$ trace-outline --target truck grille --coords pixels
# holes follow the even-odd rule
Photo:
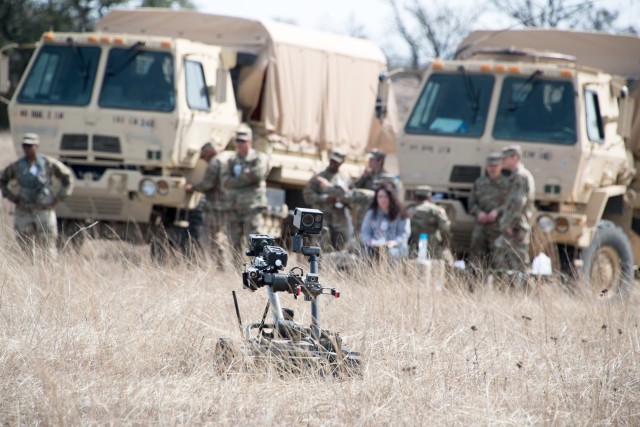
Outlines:
[[[449,181],[452,183],[474,183],[476,179],[480,177],[483,169],[479,166],[455,165],[452,170],[450,176]]]
[[[97,152],[117,153],[121,153],[121,149],[120,145],[119,138],[110,136],[98,135],[93,135],[93,150]]]
[[[61,140],[60,149],[62,150],[85,151],[88,149],[88,135],[84,134],[64,134]]]
[[[121,145],[118,137],[99,135],[94,135],[92,138],[92,150],[96,152],[112,153],[117,154],[121,154]],[[89,137],[85,134],[64,134],[61,140],[60,149],[62,151],[83,151],[85,152],[89,150]]]
[[[117,216],[121,214],[123,206],[123,202],[119,199],[111,199],[107,198],[95,199],[87,197],[75,196],[68,199],[64,202],[74,213],[86,215],[90,217],[94,216],[98,217],[99,216],[110,215]]]

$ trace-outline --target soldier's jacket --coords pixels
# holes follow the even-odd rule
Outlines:
[[[223,179],[223,184],[230,207],[236,210],[243,210],[266,207],[267,205],[266,192],[266,179],[268,171],[268,158],[266,154],[257,151],[252,148],[244,158],[237,155],[231,158],[227,161],[222,173]]]
[[[223,169],[225,165],[216,157],[215,157],[210,160],[203,179],[200,183],[193,185],[193,190],[203,193],[206,198],[206,208],[210,210],[228,210],[231,206],[222,183],[223,175]]]
[[[339,227],[348,226],[351,222],[351,218],[346,203],[349,199],[349,188],[351,183],[350,178],[337,172],[332,172],[328,168],[313,176],[306,186],[303,192],[304,201],[313,208],[323,211],[324,215],[324,225],[331,227]],[[326,190],[323,189],[317,177],[325,178],[330,183],[330,187]],[[327,200],[331,194],[338,198],[338,204]]]
[[[500,221],[500,229],[504,230],[510,227],[514,230],[519,230],[530,231],[534,208],[535,190],[535,182],[533,176],[523,165],[520,165],[511,175],[508,179],[508,191],[505,204]]]
[[[447,248],[450,237],[450,221],[444,209],[432,202],[428,201],[424,201],[416,204],[409,205],[407,209],[411,222],[411,240],[412,244],[418,240],[420,233],[428,233],[428,240],[429,252],[433,253],[435,257],[441,258],[443,250]]]
[[[376,173],[369,176],[362,176],[357,180],[355,181],[354,186],[356,188],[360,188],[364,189],[375,190],[378,183],[382,182],[387,183],[392,185],[398,195],[400,190],[400,183],[398,179],[387,171],[383,169]]]
[[[67,198],[72,193],[74,180],[72,171],[57,159],[37,153],[35,161],[30,162],[24,157],[11,164],[4,170],[0,179],[0,188],[4,197],[17,203],[18,209],[28,211],[45,209],[53,203]],[[59,191],[55,195],[51,180],[54,176],[59,180],[61,185]],[[16,193],[8,186],[12,180],[16,180],[19,185]]]
[[[509,178],[502,175],[495,181],[491,179],[485,174],[476,180],[468,201],[469,214],[475,216],[480,212],[488,213],[495,209],[499,212],[498,220],[494,223],[498,226],[500,216],[505,205],[509,182]]]

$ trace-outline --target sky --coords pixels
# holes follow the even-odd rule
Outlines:
[[[318,1],[296,0],[193,0],[200,11],[212,13],[258,19],[275,19],[293,23],[305,27],[344,34],[353,34],[353,29],[361,29],[367,37],[376,43],[387,52],[404,50],[404,45],[394,33],[393,15],[388,0],[322,0]],[[633,22],[637,25],[640,21],[640,0],[593,0],[597,6],[620,10],[621,19],[617,22],[623,24]],[[505,28],[512,22],[501,16],[490,7],[485,7],[485,11],[476,22],[474,29],[492,29]],[[478,0],[472,3],[467,0],[445,0],[450,4],[460,4],[466,7],[470,4],[479,4]],[[406,4],[408,0],[398,0],[398,4]],[[423,4],[428,4],[429,0],[422,0]]]

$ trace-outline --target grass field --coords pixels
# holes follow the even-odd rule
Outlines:
[[[148,248],[112,242],[88,242],[79,253],[65,253],[55,265],[27,261],[14,242],[9,214],[0,228],[0,256],[3,266],[0,279],[0,423],[7,425],[195,425],[484,425],[489,424],[612,425],[640,425],[640,337],[637,290],[627,302],[612,302],[560,283],[540,283],[528,291],[477,287],[470,293],[465,279],[451,276],[443,288],[415,274],[376,267],[372,270],[360,268],[348,274],[321,270],[322,283],[341,289],[341,299],[321,299],[323,327],[341,332],[345,344],[363,353],[363,376],[345,379],[314,375],[282,375],[274,369],[262,368],[220,373],[215,363],[215,344],[220,337],[241,341],[230,292],[237,290],[244,322],[260,319],[267,293],[241,290],[239,270],[220,273],[211,268],[181,263],[158,267],[148,259]],[[309,323],[309,303],[283,296],[284,305],[296,309],[296,319]]]
[[[362,377],[341,380],[309,374],[299,376],[283,375],[272,369],[237,371],[225,376],[216,369],[214,350],[219,336],[240,341],[230,292],[237,289],[244,321],[260,319],[267,293],[241,291],[239,272],[218,272],[184,263],[160,268],[147,260],[147,250],[114,243],[91,242],[78,254],[63,255],[57,265],[26,263],[5,226],[0,251],[4,266],[0,290],[0,419],[7,424],[255,424],[368,425],[397,424],[620,424],[637,425],[640,421],[640,364],[637,296],[628,304],[603,301],[583,292],[569,292],[563,285],[544,283],[529,292],[479,289],[470,294],[466,285],[452,278],[443,290],[413,276],[396,272],[360,270],[348,276],[327,272],[322,281],[342,290],[341,299],[322,299],[323,326],[340,331],[345,343],[363,353],[364,369]],[[284,305],[296,309],[296,318],[309,321],[309,304],[286,297]]]

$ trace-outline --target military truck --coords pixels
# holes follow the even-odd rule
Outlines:
[[[510,144],[520,144],[523,150],[523,162],[535,177],[536,190],[532,256],[542,251],[552,255],[557,272],[577,273],[598,292],[605,290],[608,295],[617,295],[629,289],[635,268],[640,262],[640,200],[635,196],[640,183],[635,174],[638,164],[633,161],[640,153],[640,118],[637,106],[640,99],[640,88],[635,80],[640,76],[640,64],[637,60],[640,44],[639,37],[570,31],[530,29],[520,30],[471,32],[462,42],[453,60],[433,59],[425,74],[419,94],[399,136],[398,153],[401,176],[409,194],[421,183],[433,186],[438,203],[445,208],[452,221],[454,249],[461,258],[468,249],[474,219],[468,212],[467,200],[474,181],[482,174],[486,155]]]
[[[72,168],[78,180],[73,195],[56,208],[61,225],[70,233],[87,223],[98,223],[92,230],[102,237],[117,238],[135,242],[161,242],[167,231],[183,228],[197,202],[197,195],[184,192],[184,184],[200,180],[205,164],[198,160],[201,145],[209,141],[232,154],[234,132],[241,121],[248,122],[254,131],[254,147],[270,154],[270,170],[268,178],[271,228],[262,231],[278,234],[288,206],[301,205],[301,190],[312,175],[327,164],[327,151],[335,147],[348,153],[348,166],[353,174],[361,172],[365,152],[374,146],[390,152],[395,148],[394,104],[387,105],[386,121],[376,119],[375,111],[381,75],[386,70],[386,59],[378,47],[368,41],[298,28],[287,24],[183,11],[153,8],[113,11],[101,19],[92,33],[44,33],[8,107],[12,134],[18,143],[22,134],[33,131],[41,136],[41,152],[55,156]]]

